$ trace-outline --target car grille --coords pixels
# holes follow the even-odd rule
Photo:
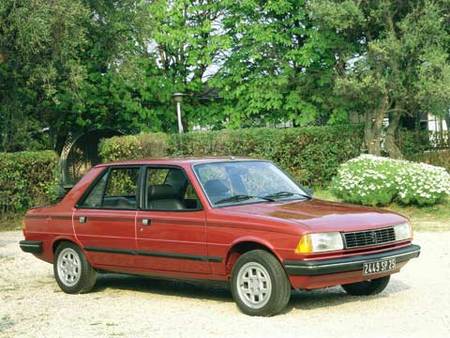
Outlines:
[[[377,229],[368,231],[354,232],[344,233],[345,245],[346,248],[355,248],[374,245],[378,245],[395,241],[395,233],[393,227],[389,228]]]

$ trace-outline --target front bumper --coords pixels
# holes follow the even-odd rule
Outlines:
[[[22,250],[22,251],[35,254],[39,254],[42,253],[42,241],[27,240],[23,240],[19,242],[19,245]]]
[[[331,259],[292,261],[285,261],[284,266],[289,276],[314,276],[348,272],[362,270],[364,262],[365,263],[377,260],[395,258],[396,263],[402,263],[407,261],[412,258],[418,257],[420,253],[420,246],[416,245],[410,245],[406,247],[374,254],[352,256],[343,258]]]

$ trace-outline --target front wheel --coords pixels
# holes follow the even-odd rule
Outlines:
[[[289,302],[291,291],[291,287],[285,271],[277,259],[271,254],[263,250],[253,250],[241,255],[235,264],[232,271],[231,285],[231,289],[233,297],[240,310],[246,314],[254,316],[270,316],[278,313],[284,309]]]
[[[55,278],[60,288],[65,292],[71,294],[88,292],[94,287],[96,280],[96,272],[88,262],[85,256],[77,245],[69,242],[62,242],[57,248],[55,253],[54,266],[53,264]]]
[[[348,294],[356,296],[364,296],[373,295],[377,294],[381,292],[386,288],[388,284],[390,279],[390,275],[383,277],[366,281],[359,282],[350,284],[341,285],[342,287]]]

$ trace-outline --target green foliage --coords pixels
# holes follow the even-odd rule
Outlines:
[[[450,194],[450,175],[442,168],[420,163],[396,160],[368,155],[362,155],[341,165],[337,175],[333,180],[331,188],[334,194],[345,201],[367,205],[387,205],[394,200],[404,205],[433,205],[442,201]]]
[[[142,55],[146,55],[149,30],[147,10],[147,3],[137,0],[99,0],[95,1],[84,1],[86,8],[91,15],[90,19],[85,23],[87,44],[80,56],[85,72],[77,92],[61,92],[59,99],[60,104],[56,108],[58,134],[65,136],[70,131],[97,128],[111,128],[133,133],[143,130],[161,130],[164,126],[159,122],[168,118],[163,114],[155,112],[153,98],[146,90],[147,86],[144,80],[153,76],[148,69],[149,65],[154,66],[154,60],[142,60]],[[157,84],[152,82],[152,90],[156,91]]]
[[[159,131],[172,132],[176,131],[176,122],[175,107],[172,96],[176,92],[181,92],[185,94],[183,101],[183,123],[186,129],[191,129],[196,125],[213,125],[223,119],[221,104],[214,102],[218,93],[212,89],[208,81],[216,72],[224,53],[229,47],[229,41],[220,24],[224,14],[224,8],[222,1],[216,0],[195,1],[185,0],[170,1],[166,0],[156,0],[146,4],[144,11],[146,15],[145,27],[148,31],[144,39],[148,45],[145,52],[128,59],[127,81],[133,89],[132,95],[147,111],[147,127],[139,129],[145,131]]]
[[[0,214],[14,212],[19,212],[31,207],[46,204],[56,199],[58,180],[57,170],[58,162],[58,157],[53,151],[42,151],[40,152],[0,153]]]
[[[144,36],[147,31],[144,22],[146,3],[136,0],[64,0],[52,1],[42,0],[28,1],[5,0],[0,2],[0,151],[14,151],[26,149],[48,149],[55,146],[59,150],[69,132],[106,127],[135,132],[148,129],[148,124],[155,124],[157,130],[160,117],[148,108],[148,103],[139,96],[134,82],[127,80],[132,59],[146,50],[147,46]],[[133,69],[137,74],[142,69]]]
[[[320,36],[329,36],[327,48],[334,50],[337,58],[342,60],[335,83],[335,94],[341,96],[349,109],[357,111],[364,116],[366,125],[365,135],[367,148],[372,153],[380,155],[380,144],[383,118],[389,114],[390,120],[385,147],[390,156],[401,157],[393,138],[398,124],[399,117],[423,111],[441,116],[448,114],[450,103],[450,73],[449,52],[448,3],[429,0],[399,2],[395,0],[377,1],[337,0],[319,0],[309,2],[314,24],[319,30]]]
[[[403,130],[405,129],[399,131],[398,136],[398,144],[402,152],[408,160],[409,159],[420,158],[421,155],[426,157],[426,153],[437,152],[441,149],[446,149],[450,148],[448,133],[442,132],[436,132],[424,130],[410,131],[412,130]]]
[[[100,153],[104,161],[124,159],[137,159],[164,155],[181,156],[245,156],[272,160],[291,173],[304,185],[322,185],[331,180],[337,171],[339,164],[359,154],[362,134],[362,128],[358,126],[331,126],[329,127],[318,127],[279,129],[264,128],[202,132],[193,132],[180,135],[174,134],[168,137],[163,134],[142,134],[133,136],[117,137],[103,141],[100,146]]]
[[[257,1],[253,0],[157,0],[151,1],[129,0],[2,0],[0,7],[0,151],[61,149],[67,135],[85,130],[110,128],[133,134],[141,132],[174,132],[177,126],[173,93],[183,91],[183,124],[188,131],[200,126],[210,130],[276,126],[283,124],[298,126],[335,125],[365,120],[368,150],[380,152],[384,116],[388,115],[393,123],[397,117],[424,111],[440,115],[448,113],[450,85],[448,1],[416,0],[412,1],[302,0]],[[385,148],[391,156],[394,142],[387,142],[396,132],[395,122],[386,134]]]
[[[218,119],[232,128],[262,126],[288,121],[299,126],[312,125],[318,122],[324,125],[329,115],[340,108],[339,98],[332,95],[333,86],[333,66],[335,62],[333,51],[325,49],[326,38],[317,34],[317,30],[311,25],[305,0],[258,1],[250,0],[238,1],[228,0],[223,2],[227,12],[222,23],[231,41],[231,48],[219,72],[212,80],[212,84],[220,90],[220,94],[224,99],[224,114],[227,120]]]
[[[449,173],[450,171],[450,150],[442,150],[438,151],[427,152],[412,154],[408,159],[413,161],[426,163],[429,164],[446,168]]]
[[[80,62],[80,54],[86,43],[86,24],[89,14],[80,0],[69,0],[49,1],[43,0],[27,1],[5,0],[0,2],[0,151],[14,151],[18,149],[38,149],[44,146],[48,147],[50,143],[41,132],[42,128],[57,125],[58,117],[53,114],[55,108],[59,105],[62,93],[76,93],[85,72]]]
[[[105,161],[112,161],[125,160],[149,158],[166,156],[167,154],[169,135],[162,133],[149,133],[116,137],[102,140],[99,146],[99,151],[101,158]]]

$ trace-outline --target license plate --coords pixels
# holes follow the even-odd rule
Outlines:
[[[380,273],[387,272],[395,270],[396,267],[396,263],[395,258],[390,258],[392,259],[387,259],[374,261],[365,263],[363,263],[363,275],[367,275]]]

